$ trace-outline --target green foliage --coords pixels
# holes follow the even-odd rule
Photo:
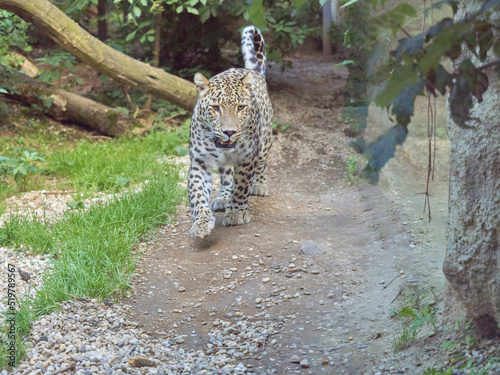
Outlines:
[[[359,178],[357,168],[358,168],[359,158],[358,156],[350,156],[348,160],[346,167],[345,176],[345,178],[350,185],[355,185],[355,186],[359,185]]]
[[[49,84],[56,82],[60,85],[60,81],[61,75],[65,70],[69,70],[75,72],[76,70],[75,66],[76,60],[74,56],[67,52],[57,48],[52,50],[51,50],[43,57],[37,58],[36,61],[44,68],[37,78]],[[69,88],[73,84],[78,84],[82,82],[80,78],[76,78],[74,82],[68,82]]]
[[[451,18],[444,18],[425,31],[412,35],[405,29],[406,24],[417,16],[415,9],[409,4],[401,4],[388,9],[378,10],[385,5],[383,0],[372,0],[365,2],[344,0],[346,30],[344,37],[344,44],[350,52],[349,64],[345,63],[350,72],[350,98],[360,106],[366,106],[367,81],[374,85],[382,85],[374,101],[376,105],[389,109],[397,125],[371,144],[366,146],[362,138],[352,142],[360,152],[365,153],[369,162],[365,171],[367,176],[376,181],[380,169],[394,154],[396,146],[403,143],[407,133],[407,127],[414,114],[414,104],[417,96],[429,94],[430,96],[449,95],[450,113],[455,123],[463,127],[468,127],[467,123],[470,119],[469,111],[474,103],[482,101],[482,97],[489,85],[484,69],[495,68],[500,74],[500,58],[487,63],[487,56],[500,56],[500,40],[498,34],[493,32],[496,26],[489,21],[491,13],[500,11],[500,3],[496,0],[485,0],[479,10],[458,21]],[[382,46],[394,37],[405,34],[384,64],[380,64],[385,59],[380,52],[385,50]],[[461,60],[457,71],[449,72],[444,65],[446,59],[456,60],[464,50],[474,57]],[[450,6],[454,14],[458,9],[458,2],[453,0],[444,0],[433,5],[424,12],[428,13],[445,5]],[[351,123],[352,135],[361,137],[366,122],[363,117]],[[354,103],[348,103],[347,107],[351,108]]]
[[[58,303],[76,295],[101,299],[118,297],[128,289],[128,279],[136,267],[135,247],[141,237],[156,226],[166,222],[184,195],[180,188],[177,170],[165,163],[160,163],[158,159],[175,152],[176,148],[187,142],[189,134],[189,123],[173,131],[157,131],[142,138],[128,138],[107,142],[80,141],[68,147],[68,141],[62,131],[53,140],[54,134],[40,134],[41,129],[47,129],[34,121],[19,129],[23,134],[12,138],[0,139],[0,150],[10,156],[20,152],[26,163],[38,157],[35,152],[23,153],[23,148],[36,145],[47,151],[56,144],[62,153],[53,159],[51,153],[46,156],[48,169],[54,168],[54,163],[66,157],[67,167],[72,170],[51,171],[53,177],[67,179],[79,175],[79,167],[84,176],[78,183],[82,195],[89,195],[95,184],[105,173],[109,173],[109,186],[103,186],[109,191],[120,191],[124,194],[103,205],[86,207],[78,197],[67,205],[71,208],[61,221],[49,225],[43,217],[32,216],[28,217],[12,216],[0,230],[0,246],[15,247],[33,253],[43,253],[55,258],[53,272],[44,279],[44,286],[34,298],[22,297],[18,303],[17,323],[18,331],[16,346],[17,362],[26,354],[25,342],[33,320],[56,309]],[[0,338],[0,368],[7,364],[6,341]],[[96,154],[107,162],[102,164],[94,158],[78,165],[78,158],[88,156],[87,151]],[[142,183],[140,191],[123,191],[132,183]],[[116,163],[116,167],[105,164]],[[2,336],[4,327],[0,327]],[[128,170],[124,165],[129,164]]]
[[[12,52],[19,51],[27,53],[31,51],[32,47],[29,43],[29,39],[26,35],[26,32],[29,27],[29,24],[14,14],[0,9],[0,65],[11,67],[20,67],[24,62],[23,58],[16,54],[12,54]],[[5,103],[0,102],[0,117],[7,112]],[[0,83],[0,93],[7,93],[10,87],[3,87],[4,85]]]
[[[104,143],[89,142],[80,142],[75,148],[58,150],[47,156],[47,173],[51,175],[69,179],[68,186],[75,190],[88,192],[97,191],[115,192],[120,190],[125,186],[149,179],[154,175],[164,173],[165,165],[156,161],[165,155],[175,154],[179,152],[178,146],[188,143],[189,131],[188,122],[185,125],[171,132],[162,131],[153,133],[145,137],[115,140]]]
[[[458,71],[450,73],[444,68],[441,62],[446,58],[456,60],[460,55],[462,46],[466,47],[471,54],[481,63],[485,62],[488,53],[494,45],[499,44],[499,38],[493,34],[494,25],[490,22],[486,21],[488,12],[500,9],[500,4],[495,4],[491,1],[485,1],[483,6],[480,10],[460,21],[455,21],[450,18],[446,18],[439,22],[428,30],[414,36],[402,39],[395,50],[391,52],[391,57],[388,64],[392,72],[387,84],[377,97],[375,104],[385,107],[392,106],[392,112],[395,116],[398,124],[407,126],[413,114],[414,100],[417,95],[423,95],[424,89],[434,96],[439,94],[445,95],[447,91],[450,95],[450,113],[454,121],[461,126],[466,126],[466,122],[470,120],[469,111],[473,104],[473,97],[480,103],[482,99],[482,95],[488,88],[488,79],[483,71],[484,67],[476,67],[471,60],[467,58],[460,63]],[[495,63],[500,65],[500,60]]]
[[[400,329],[393,342],[393,346],[395,350],[401,350],[409,346],[417,338],[419,334],[426,325],[432,326],[434,333],[438,333],[438,327],[436,321],[437,308],[435,306],[435,301],[436,297],[434,293],[430,297],[428,292],[423,290],[417,290],[404,297],[402,305],[398,307],[394,306],[390,308],[391,314],[395,319],[399,320],[401,324]]]
[[[272,123],[272,128],[274,133],[276,134],[277,132],[284,133],[290,128],[290,125],[288,124],[281,124],[279,120],[274,120]]]
[[[8,176],[13,176],[16,183],[20,183],[31,173],[43,173],[43,171],[35,164],[36,162],[45,161],[45,159],[37,154],[39,153],[35,151],[32,152],[25,150],[22,155],[18,158],[11,158],[4,156],[0,156],[0,178],[4,178]]]
[[[28,53],[33,49],[29,43],[29,39],[26,35],[26,32],[31,25],[12,13],[0,9],[0,65],[13,66],[21,66],[23,62],[19,57],[14,56],[9,53],[16,49],[19,51]]]

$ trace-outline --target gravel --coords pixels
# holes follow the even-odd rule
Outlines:
[[[49,258],[43,255],[28,255],[24,253],[17,253],[11,249],[0,246],[0,257],[1,269],[5,271],[0,278],[0,288],[2,292],[0,296],[0,311],[7,311],[7,298],[8,282],[7,273],[8,265],[14,265],[16,269],[15,278],[15,295],[19,298],[25,299],[28,294],[32,297],[36,296],[36,292],[42,284],[42,274],[51,266]],[[0,313],[0,325],[5,320],[5,316]],[[23,281],[23,275],[26,280],[26,273],[29,274],[29,282]]]
[[[260,313],[255,316],[240,316],[231,320],[220,320],[208,334],[206,346],[195,350],[183,348],[184,339],[175,336],[158,338],[152,337],[127,318],[129,306],[116,304],[109,306],[94,300],[83,300],[67,301],[61,305],[61,309],[34,322],[30,337],[30,343],[27,356],[16,369],[16,374],[43,374],[47,375],[64,372],[66,368],[73,374],[246,374],[262,373],[263,368],[254,368],[249,364],[244,365],[245,359],[266,356],[265,347],[271,336],[279,332],[283,322]]]

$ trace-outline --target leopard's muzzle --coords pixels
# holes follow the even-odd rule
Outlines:
[[[231,140],[231,136],[235,133],[237,133],[234,131],[223,131],[223,133],[229,137],[225,140],[221,140],[219,137],[215,136],[213,137],[216,148],[234,148],[236,144],[236,141]]]

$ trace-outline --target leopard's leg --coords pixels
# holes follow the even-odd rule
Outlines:
[[[221,167],[218,169],[221,181],[221,188],[217,197],[211,203],[211,207],[213,212],[224,212],[226,208],[229,204],[231,199],[233,186],[233,167]]]
[[[231,201],[226,209],[222,225],[224,226],[236,225],[249,223],[251,219],[251,215],[248,211],[248,202],[251,186],[253,180],[255,167],[255,161],[244,167],[240,165],[234,168],[234,186]]]
[[[211,231],[214,227],[215,219],[209,206],[209,200],[212,189],[212,174],[211,169],[206,166],[201,160],[192,158],[188,179],[188,191],[192,222],[190,233],[192,239],[201,240],[210,234]]]
[[[252,182],[251,191],[251,195],[260,196],[268,196],[269,192],[268,184],[267,179],[267,161],[271,145],[272,137],[272,130],[265,130],[261,142],[257,159],[255,174]]]

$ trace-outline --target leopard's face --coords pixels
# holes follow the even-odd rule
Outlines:
[[[209,81],[204,78],[200,73],[195,76],[195,82],[197,86],[199,94],[199,98],[197,108],[199,117],[204,127],[210,128],[212,138],[217,148],[232,151],[238,142],[245,142],[245,129],[251,118],[251,109],[252,103],[249,92],[247,88],[250,80],[248,76],[238,75],[224,75],[223,73],[214,77]]]

